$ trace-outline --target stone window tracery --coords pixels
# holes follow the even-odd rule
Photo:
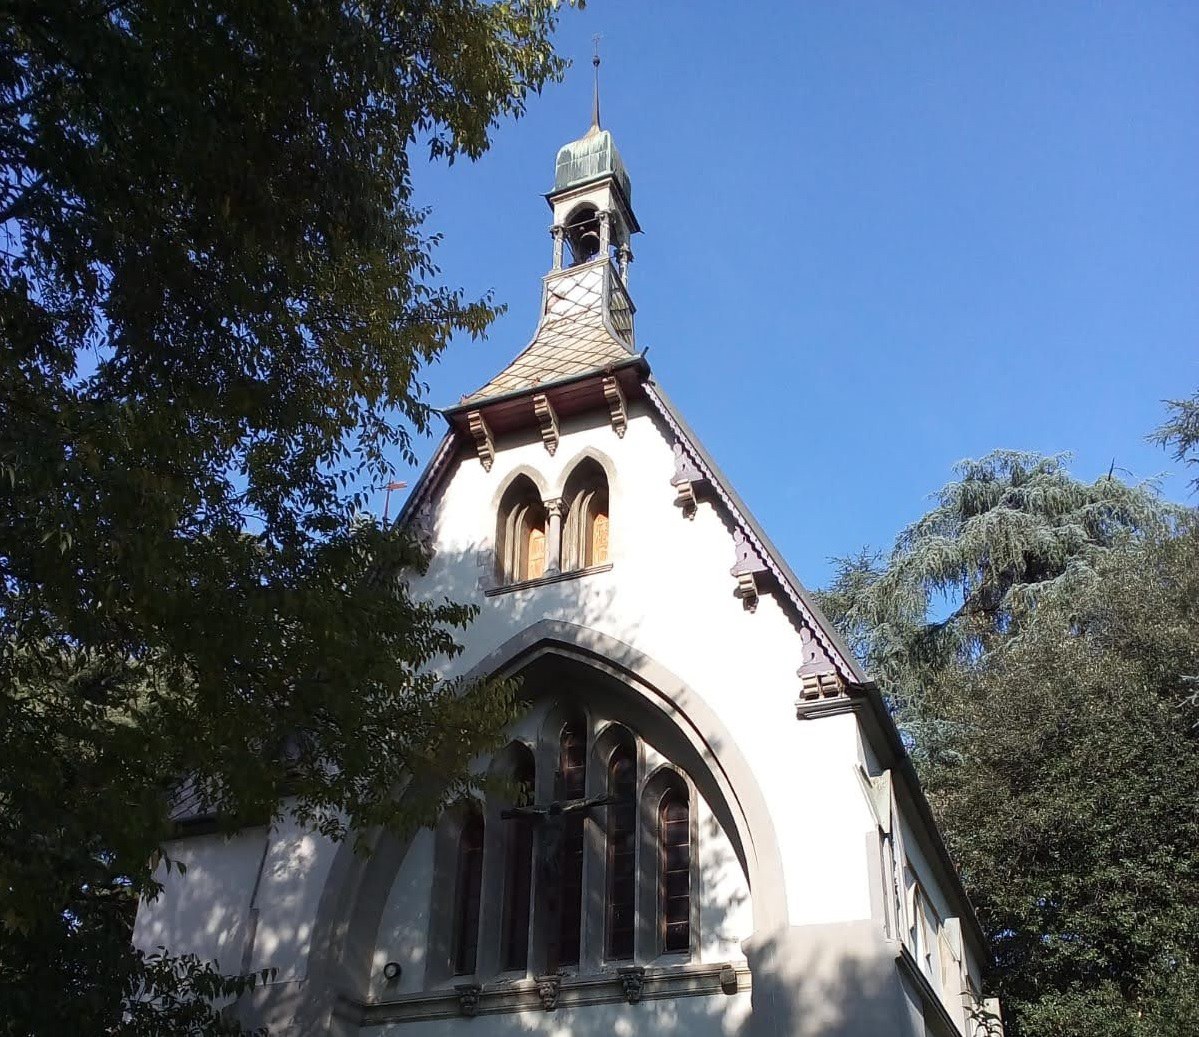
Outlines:
[[[431,918],[431,941],[445,939],[447,970],[436,975],[435,984],[467,975],[484,984],[497,975],[534,976],[562,972],[583,974],[651,964],[664,954],[675,964],[697,953],[698,868],[695,788],[688,777],[663,760],[633,731],[616,722],[601,723],[574,704],[543,699],[534,748],[519,740],[509,744],[491,765],[491,773],[511,781],[520,791],[487,800],[485,841],[483,811],[447,815],[442,877],[434,882],[447,898],[445,930]],[[603,800],[597,804],[559,818],[560,828],[550,824],[538,809]]]
[[[616,747],[609,758],[606,791],[619,802],[607,808],[607,838],[606,941],[605,956],[612,960],[625,960],[633,958],[635,937],[636,870],[636,755],[632,744],[625,742]]]
[[[609,559],[609,542],[610,528],[608,483],[603,469],[594,459],[588,458],[578,464],[567,481],[564,495],[568,508],[563,535],[561,567],[563,571],[582,569],[606,563]]]
[[[658,850],[659,854],[659,917],[661,946],[664,953],[685,953],[690,947],[690,879],[691,859],[689,806],[685,794],[677,788],[670,788],[663,797],[659,806]]]
[[[455,912],[453,958],[455,975],[472,975],[476,968],[479,931],[481,886],[483,871],[484,823],[480,811],[472,809],[463,823],[458,850],[455,889]]]
[[[501,501],[497,522],[497,576],[503,583],[515,583],[539,578],[545,573],[547,562],[547,512],[536,487],[527,476],[519,475],[508,488]]]
[[[528,966],[529,933],[532,885],[533,851],[533,829],[527,824],[507,825],[504,831],[505,864],[502,897],[502,939],[500,968],[506,971],[526,971]],[[516,744],[512,748],[515,758],[511,776],[518,789],[515,805],[525,805],[532,802],[536,785],[534,756],[527,746]]]
[[[562,836],[559,888],[557,892],[558,942],[556,960],[560,965],[578,965],[581,939],[585,816],[578,814],[566,819]],[[560,738],[559,768],[555,779],[555,799],[565,802],[584,798],[586,790],[586,729],[580,720],[572,720],[563,727]]]
[[[609,496],[608,480],[603,466],[592,457],[583,457],[568,474],[561,497],[543,499],[533,479],[523,472],[517,473],[502,495],[497,512],[494,554],[494,577],[498,585],[488,591],[493,594],[507,587],[584,571],[607,564],[611,559]]]

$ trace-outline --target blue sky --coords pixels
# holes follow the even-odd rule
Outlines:
[[[1199,388],[1199,6],[1193,3],[733,3],[591,0],[584,12],[564,12],[557,44],[575,63],[565,82],[532,99],[525,119],[502,126],[484,160],[421,170],[418,199],[433,208],[429,226],[446,237],[438,255],[446,281],[509,304],[485,343],[458,342],[427,375],[434,404],[447,405],[484,382],[525,345],[536,324],[540,279],[550,262],[548,190],[557,147],[585,131],[589,117],[591,36],[603,34],[602,116],[631,170],[634,208],[646,233],[637,238],[630,287],[637,306],[637,336],[658,377],[802,579],[811,587],[828,582],[830,557],[890,543],[899,528],[921,515],[956,460],[1000,447],[1073,452],[1075,474],[1094,479],[1113,463],[1138,479],[1164,473],[1166,496],[1188,500],[1186,474],[1144,438],[1164,417],[1160,400]]]

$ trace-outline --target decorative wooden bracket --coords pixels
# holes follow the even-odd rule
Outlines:
[[[543,1007],[547,1011],[552,1011],[557,1007],[561,986],[561,974],[547,974],[536,977],[537,991]]]
[[[836,696],[844,690],[844,684],[836,669],[824,650],[809,628],[805,626],[801,633],[804,661],[797,673],[802,682],[801,695],[802,700]]]
[[[618,437],[623,438],[627,427],[627,406],[625,396],[615,376],[606,376],[603,380],[603,392],[609,408],[611,423]]]
[[[454,989],[457,993],[460,1013],[466,1017],[474,1017],[478,1013],[482,990],[482,985],[471,983],[457,984]]]
[[[533,408],[539,423],[541,437],[548,452],[551,456],[555,454],[560,436],[557,416],[545,393],[533,396]]]
[[[645,970],[644,966],[626,966],[618,969],[618,977],[626,1001],[630,1004],[636,1004],[641,1001],[644,982]]]
[[[494,461],[495,453],[494,442],[491,431],[479,411],[472,411],[467,416],[470,430],[475,440],[478,457],[485,470],[489,472]]]
[[[676,487],[677,493],[674,503],[681,508],[685,517],[694,518],[697,508],[696,484],[702,482],[704,477],[679,440],[672,445],[675,464],[675,471],[670,484]]]
[[[735,563],[730,572],[737,580],[737,587],[734,592],[735,596],[741,599],[745,610],[752,612],[756,610],[759,597],[758,575],[769,572],[767,567],[742,530],[738,528],[734,532]]]

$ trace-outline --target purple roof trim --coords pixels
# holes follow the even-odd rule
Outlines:
[[[684,453],[706,478],[730,512],[745,538],[763,560],[843,678],[853,684],[866,683],[869,679],[840,639],[835,630],[761,529],[714,462],[699,445],[698,439],[651,377],[643,383],[648,398],[683,446]]]

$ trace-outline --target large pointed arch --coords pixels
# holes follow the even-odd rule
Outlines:
[[[544,620],[535,623],[507,641],[473,667],[467,676],[510,676],[540,667],[568,667],[588,674],[594,690],[620,698],[624,713],[646,736],[667,750],[672,760],[690,775],[723,828],[747,875],[756,932],[788,916],[781,855],[765,800],[749,766],[718,716],[678,677],[639,650],[597,630],[561,620]],[[376,833],[370,841],[372,854],[356,853],[351,841],[340,846],[317,909],[303,1001],[286,1013],[304,1032],[357,1033],[353,1008],[343,1015],[332,1006],[362,1003],[367,999],[374,951],[382,911],[409,844],[387,833]]]

